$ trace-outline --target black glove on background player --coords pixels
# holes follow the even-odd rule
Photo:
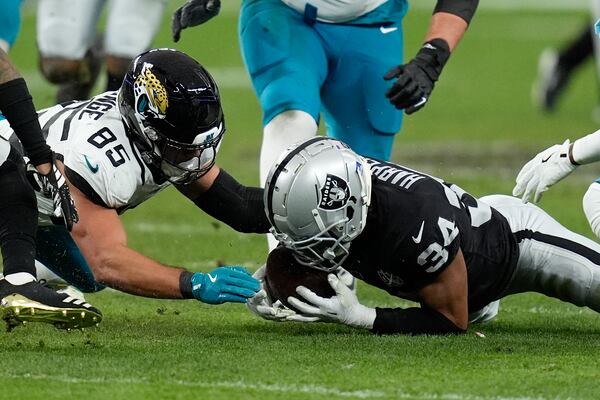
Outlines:
[[[181,30],[190,27],[202,24],[219,14],[221,4],[220,0],[189,0],[188,2],[174,12],[172,20],[172,36],[174,41],[178,42],[180,38]]]
[[[440,75],[442,70],[450,55],[450,50],[447,42],[443,39],[434,39],[425,43],[414,58],[406,64],[400,65],[393,68],[383,77],[387,80],[397,79],[390,89],[384,94],[397,109],[404,109],[407,114],[411,114],[422,108],[427,102],[436,82]]]

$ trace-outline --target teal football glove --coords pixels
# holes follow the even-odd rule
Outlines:
[[[221,304],[227,302],[234,302],[245,303],[247,299],[254,296],[260,289],[260,282],[254,278],[242,267],[226,267],[217,268],[209,273],[194,273],[191,279],[193,296],[200,301],[210,304]]]

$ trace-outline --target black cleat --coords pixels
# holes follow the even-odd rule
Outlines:
[[[563,92],[571,76],[571,69],[561,65],[557,51],[552,49],[545,49],[541,55],[538,62],[538,74],[537,79],[532,88],[532,97],[535,104],[544,111],[551,112],[554,110],[557,100]]]
[[[65,293],[58,293],[46,287],[35,281],[20,285],[12,285],[3,278],[0,282],[0,317],[6,322],[8,331],[21,324],[28,322],[42,322],[52,324],[59,329],[79,329],[97,325],[102,319],[102,312],[83,300],[72,297]]]

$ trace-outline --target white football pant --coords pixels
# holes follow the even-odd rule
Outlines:
[[[96,36],[96,26],[104,5],[108,4],[108,10],[107,21],[104,38],[104,47],[105,53],[114,56],[126,58],[132,58],[150,47],[153,39],[159,28],[167,0],[40,0],[38,5],[37,26],[37,43],[41,54],[45,57],[54,57],[75,60],[82,59],[94,43]]]
[[[524,204],[520,199],[503,195],[491,195],[479,199],[494,208],[506,217],[513,232],[519,241],[518,245],[520,253],[513,278],[501,296],[526,292],[537,292],[579,306],[586,306],[600,313],[600,245],[592,240],[568,230],[537,206],[530,203]]]

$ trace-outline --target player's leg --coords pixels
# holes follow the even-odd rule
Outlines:
[[[82,292],[87,293],[100,291],[106,287],[96,282],[90,267],[77,246],[66,229],[62,226],[51,225],[49,226],[40,226],[37,231],[37,238],[36,243],[37,247],[36,258],[42,265],[69,285],[72,285]],[[58,285],[53,285],[56,280],[46,272],[43,277],[53,287],[60,287],[62,282],[58,281]],[[42,275],[38,273],[40,280]]]
[[[263,139],[260,156],[260,179],[263,186],[271,167],[276,161],[281,153],[293,144],[316,135],[320,109],[320,87],[327,74],[327,60],[320,40],[315,31],[303,21],[302,16],[285,5],[279,0],[246,1],[242,5],[239,30],[244,61],[263,111]],[[276,248],[276,240],[269,235],[269,249]]]
[[[38,5],[37,28],[37,42],[40,54],[40,68],[42,73],[49,82],[59,85],[59,91],[57,95],[57,102],[88,98],[92,89],[98,74],[100,66],[98,43],[94,46],[96,38],[96,24],[105,0],[40,0]]]
[[[116,90],[120,87],[130,62],[137,55],[150,48],[153,40],[160,26],[167,0],[110,0],[105,39],[105,45],[107,76],[107,85],[106,90]]]
[[[538,60],[538,75],[536,81],[533,86],[532,95],[534,101],[542,110],[551,112],[555,109],[556,103],[566,87],[574,71],[587,59],[593,54],[593,31],[590,23],[586,23],[583,29],[574,39],[561,49],[545,49]]]
[[[324,112],[328,135],[343,141],[359,154],[385,160],[390,158],[394,136],[401,128],[402,112],[394,108],[385,96],[386,91],[393,84],[384,80],[383,76],[394,66],[402,63],[403,43],[402,28],[399,23],[382,31],[379,26],[371,27],[344,25],[318,24],[318,29],[325,39],[330,57],[330,73],[322,89]]]
[[[21,0],[3,0],[0,4],[0,48],[7,52],[9,51],[16,39],[20,28],[20,12]]]
[[[0,198],[0,244],[2,252],[4,277],[0,281],[0,313],[10,327],[29,321],[50,323],[60,328],[75,328],[89,326],[99,323],[103,315],[98,310],[86,302],[76,301],[65,294],[60,294],[41,285],[36,279],[34,258],[36,249],[35,238],[37,223],[37,205],[34,192],[27,179],[25,172],[25,166],[19,153],[5,140],[0,138]]]
[[[278,0],[247,1],[243,3],[240,18],[240,41],[245,64],[262,107],[264,131],[260,160],[261,184],[265,180],[272,165],[283,151],[292,144],[315,135],[321,106],[319,94],[320,87],[327,74],[327,60],[319,38],[313,28],[304,22],[301,15],[291,9]]]
[[[533,291],[580,306],[586,306],[600,313],[600,244],[567,229],[538,207],[532,204],[523,204],[520,200],[510,196],[494,195],[480,199],[495,208],[506,217],[518,242],[520,254],[514,275],[503,295]]]

